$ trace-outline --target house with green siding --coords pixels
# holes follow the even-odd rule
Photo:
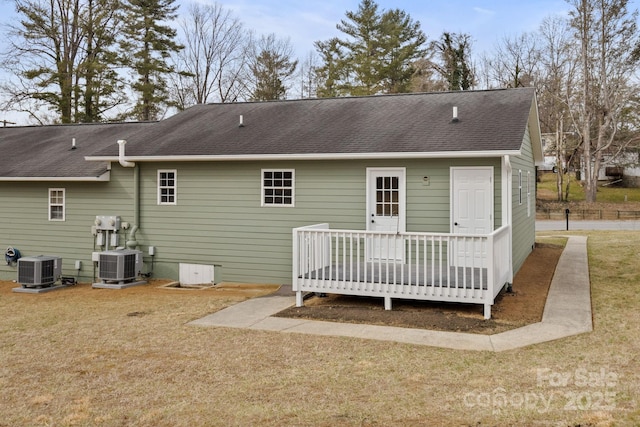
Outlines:
[[[0,128],[0,245],[19,249],[23,256],[44,254],[63,257],[63,275],[76,276],[80,282],[95,281],[95,254],[109,246],[134,248],[143,252],[143,273],[156,278],[178,279],[181,264],[213,266],[221,281],[291,284],[299,291],[318,291],[383,296],[390,307],[391,298],[417,298],[478,302],[490,308],[494,297],[479,296],[474,290],[488,289],[494,295],[509,283],[535,245],[535,165],[543,162],[535,92],[532,88],[498,90],[405,94],[380,96],[198,105],[160,122]],[[97,217],[117,217],[121,222],[107,242],[97,241],[95,230]],[[17,271],[14,263],[0,265],[1,279],[14,279]],[[452,289],[468,289],[463,298]]]

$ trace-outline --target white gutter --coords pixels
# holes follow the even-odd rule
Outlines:
[[[127,142],[126,140],[118,140],[117,142],[119,146],[119,152],[118,161],[122,167],[134,167],[136,163],[125,160],[125,146]]]
[[[505,150],[503,151],[471,151],[459,152],[455,151],[445,152],[403,152],[381,153],[319,153],[297,154],[261,154],[239,155],[182,155],[160,156],[128,156],[129,163],[121,157],[116,158],[112,156],[105,157],[91,156],[85,156],[86,161],[117,161],[135,165],[133,162],[187,161],[253,161],[276,160],[320,160],[399,159],[462,158],[491,158],[502,157],[506,155],[517,156],[521,154],[520,150]],[[121,152],[123,152],[123,145],[120,145]]]
[[[45,176],[41,177],[0,177],[0,181],[21,182],[89,182],[106,182],[110,180],[110,171],[107,171],[101,175],[93,177],[58,177],[54,176],[50,177]]]

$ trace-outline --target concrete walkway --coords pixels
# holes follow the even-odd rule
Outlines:
[[[494,335],[486,335],[360,324],[343,323],[272,317],[277,313],[295,304],[295,296],[274,295],[250,299],[200,319],[190,322],[191,325],[239,328],[332,336],[339,336],[390,341],[462,350],[504,351],[553,340],[592,331],[592,324],[590,290],[586,244],[588,239],[583,236],[571,236],[559,260],[549,291],[541,322]]]

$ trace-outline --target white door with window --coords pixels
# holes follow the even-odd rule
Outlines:
[[[456,234],[490,234],[493,230],[493,207],[494,203],[493,196],[493,167],[461,167],[459,168],[451,168],[451,233]],[[456,265],[473,266],[480,267],[480,259],[486,259],[486,245],[470,241],[465,243],[459,242],[453,248]]]
[[[390,232],[394,235],[376,236],[367,243],[367,259],[383,259],[404,260],[404,245],[402,239],[394,237],[397,233],[404,232],[406,228],[405,220],[406,216],[406,173],[405,168],[367,168],[367,231],[382,232]]]

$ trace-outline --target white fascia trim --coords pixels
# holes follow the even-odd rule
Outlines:
[[[15,182],[105,182],[110,180],[110,171],[107,171],[101,175],[94,177],[0,177],[0,181]]]
[[[163,156],[127,156],[125,160],[133,162],[154,162],[177,161],[253,161],[276,160],[345,160],[398,159],[421,159],[444,158],[495,158],[507,155],[516,156],[521,154],[519,150],[506,150],[504,151],[470,151],[460,152],[456,151],[444,152],[404,152],[382,153],[323,153],[301,154],[266,154],[244,155],[185,155]],[[85,161],[104,161],[117,162],[119,157],[108,157],[86,156]]]

